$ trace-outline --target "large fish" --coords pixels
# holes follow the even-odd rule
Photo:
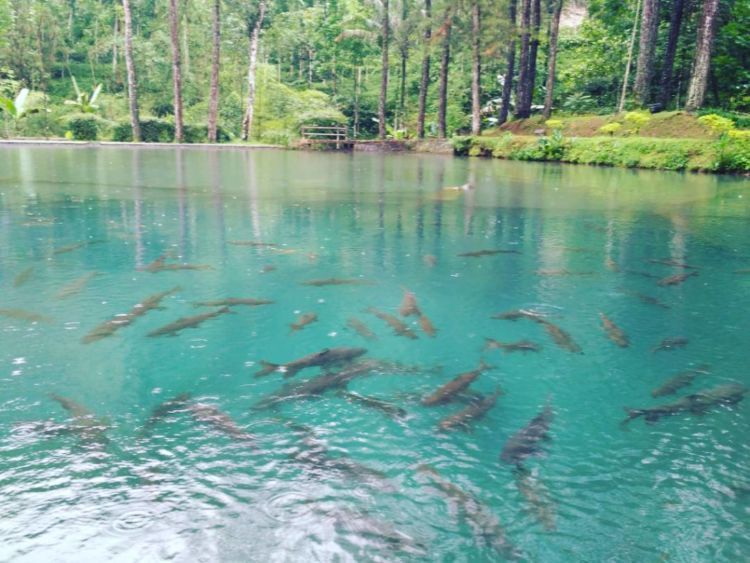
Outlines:
[[[660,264],[683,269],[688,269],[695,270],[699,268],[673,259],[649,259],[648,261],[649,263]]]
[[[404,419],[408,414],[406,410],[383,400],[372,397],[361,395],[357,393],[341,390],[338,395],[353,404],[358,404],[368,408],[374,409],[379,411],[394,419]]]
[[[678,285],[682,283],[690,277],[699,275],[697,271],[692,271],[688,273],[677,274],[672,276],[669,276],[658,280],[657,285],[662,286],[671,286]]]
[[[316,313],[312,312],[313,313],[307,313],[300,315],[296,322],[290,324],[290,332],[293,333],[297,331],[301,330],[306,326],[318,320],[318,317]]]
[[[99,240],[93,241],[86,241],[75,243],[66,246],[54,248],[51,255],[58,255],[68,253],[87,246],[104,242]]]
[[[548,434],[550,425],[554,417],[554,413],[551,406],[548,402],[545,406],[529,423],[514,434],[507,440],[501,451],[500,458],[503,462],[520,466],[527,457],[542,453],[541,442],[548,439]]]
[[[671,350],[684,347],[688,344],[689,340],[685,337],[672,337],[663,339],[660,343],[652,348],[652,352]]]
[[[494,349],[499,349],[507,353],[520,351],[521,352],[538,352],[543,348],[539,345],[526,339],[515,342],[506,343],[490,338],[485,338],[485,350]]]
[[[347,326],[352,329],[365,339],[370,340],[377,340],[377,337],[367,325],[359,319],[353,317],[348,319]]]
[[[735,404],[741,401],[748,389],[740,384],[725,384],[714,388],[702,390],[682,398],[673,403],[653,407],[638,409],[625,408],[628,415],[623,424],[642,416],[649,423],[654,423],[663,417],[683,413],[702,414],[714,407],[720,405],[728,405]]]
[[[462,429],[467,430],[473,421],[481,419],[487,412],[493,408],[498,397],[503,394],[502,390],[498,387],[492,395],[484,396],[474,401],[462,410],[441,420],[438,426],[441,430]]]
[[[542,484],[538,478],[532,475],[528,469],[522,467],[518,467],[514,470],[516,485],[521,495],[529,505],[532,512],[536,518],[548,532],[556,529],[555,507],[547,489]]]
[[[582,349],[580,347],[567,332],[558,326],[548,321],[540,321],[554,342],[560,347],[574,353],[582,353]]]
[[[53,321],[49,317],[33,312],[21,309],[10,308],[12,309],[0,309],[0,316],[1,316],[33,323],[36,322],[48,323]]]
[[[421,403],[426,406],[433,406],[451,401],[458,394],[466,390],[472,382],[476,380],[483,372],[495,368],[487,364],[482,360],[476,369],[461,374],[440,387],[435,391],[426,397],[422,399]]]
[[[425,315],[421,314],[418,319],[419,324],[421,328],[424,333],[431,337],[435,337],[437,330],[434,326],[431,320]]]
[[[394,331],[396,335],[405,337],[411,339],[418,339],[417,334],[410,328],[395,316],[377,309],[370,307],[366,311],[371,313],[388,324]]]
[[[173,322],[152,331],[147,334],[148,337],[171,336],[175,336],[181,331],[188,328],[198,328],[203,322],[221,315],[231,313],[231,308],[225,307],[212,311],[188,317],[183,317]]]
[[[260,248],[275,248],[279,246],[277,243],[273,243],[258,241],[234,240],[230,241],[227,241],[228,244],[238,246],[246,246]]]
[[[191,399],[191,394],[186,392],[180,394],[157,405],[152,411],[150,416],[144,424],[141,433],[142,436],[148,434],[162,421],[169,416],[181,410],[184,410],[187,403]]]
[[[624,289],[621,289],[620,292],[624,294],[632,296],[637,298],[643,303],[656,306],[661,308],[668,309],[671,307],[663,303],[654,297],[637,292],[632,291]]]
[[[515,321],[521,319],[528,319],[540,323],[545,321],[544,317],[540,314],[529,310],[519,309],[496,314],[491,316],[492,319],[501,320],[508,320]]]
[[[605,314],[600,312],[599,315],[604,329],[610,340],[620,347],[628,347],[630,343],[628,335],[610,319]]]
[[[350,285],[372,285],[375,283],[369,280],[359,279],[326,278],[328,279],[317,279],[301,282],[303,285],[319,287],[327,286]]]
[[[502,254],[522,254],[517,250],[491,249],[485,249],[481,250],[461,253],[456,256],[463,257],[477,257],[490,256]]]
[[[33,274],[34,270],[34,266],[29,266],[18,274],[14,279],[13,287],[19,287],[26,283],[30,279]]]
[[[399,308],[399,314],[404,317],[415,316],[420,316],[421,314],[420,308],[418,306],[415,295],[414,293],[404,288],[404,293],[401,304]]]
[[[273,304],[275,301],[250,298],[239,298],[230,297],[228,298],[193,303],[196,307],[201,306],[209,307],[240,306],[259,306]]]
[[[206,425],[239,441],[248,442],[255,442],[255,436],[249,433],[239,426],[229,415],[212,405],[201,403],[188,403],[186,409],[191,415],[195,421]]]
[[[56,299],[65,299],[79,293],[88,283],[91,280],[98,275],[98,272],[92,272],[82,276],[64,287],[56,294]]]
[[[364,348],[327,348],[317,352],[313,353],[291,362],[283,364],[276,364],[265,361],[261,361],[262,369],[255,374],[256,377],[264,376],[276,371],[283,372],[286,379],[294,376],[300,371],[310,367],[326,367],[350,361],[363,355],[368,351]]]
[[[89,447],[101,448],[105,446],[110,442],[106,434],[108,428],[108,424],[82,405],[67,398],[52,393],[51,398],[56,401],[69,413],[70,417],[67,427],[70,432],[78,436],[84,446]]]
[[[682,388],[691,385],[693,381],[698,375],[705,374],[709,374],[709,367],[705,365],[702,365],[695,368],[681,372],[669,379],[660,386],[651,392],[652,397],[659,397],[673,394]]]

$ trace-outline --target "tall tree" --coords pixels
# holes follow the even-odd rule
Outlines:
[[[175,142],[181,143],[183,139],[183,124],[181,60],[180,54],[178,0],[169,0],[169,11],[170,33],[172,56],[173,97],[175,128]]]
[[[665,51],[659,93],[659,103],[664,107],[668,106],[673,89],[673,70],[685,5],[685,0],[672,0],[670,23],[668,41]]]
[[[618,105],[618,113],[622,113],[624,109],[629,81],[630,70],[632,65],[632,61],[636,36],[638,28],[638,22],[641,4],[641,0],[636,0],[636,6],[629,44],[625,70],[624,72],[623,81],[620,98]]]
[[[471,130],[473,135],[479,135],[481,131],[481,55],[480,51],[481,37],[481,12],[479,0],[472,0],[471,10],[472,32],[472,72],[471,93],[472,109]]]
[[[382,29],[381,31],[382,35],[382,61],[380,91],[378,110],[379,125],[378,134],[380,139],[385,139],[386,135],[386,111],[389,65],[389,57],[388,59],[390,26],[389,17],[389,0],[383,0]]]
[[[438,136],[444,139],[447,135],[447,99],[449,72],[451,53],[451,40],[454,12],[453,8],[449,3],[444,15],[443,24],[438,32],[442,35],[442,49],[439,82],[438,115]]]
[[[530,115],[530,108],[525,108],[525,101],[527,97],[526,90],[529,84],[529,62],[530,40],[531,8],[532,0],[522,0],[521,9],[521,43],[519,65],[519,71],[516,92],[516,97],[515,118],[528,118]]]
[[[687,95],[685,110],[694,111],[702,106],[705,96],[710,66],[710,60],[716,26],[716,21],[719,4],[719,0],[704,0],[702,13],[698,29],[696,47],[692,73]]]
[[[659,20],[659,0],[644,0],[640,28],[639,51],[638,55],[634,88],[634,92],[637,103],[641,105],[648,104],[654,68],[654,57]]]
[[[563,4],[563,0],[556,0],[550,25],[549,38],[549,44],[548,71],[546,85],[546,91],[543,115],[545,119],[549,118],[551,114],[554,95],[554,88],[559,28]]]
[[[532,29],[530,41],[528,66],[529,64],[529,71],[527,76],[528,84],[524,90],[526,97],[523,102],[524,106],[524,111],[530,115],[536,81],[536,77],[538,50],[540,41],[541,17],[541,0],[532,0]]]
[[[253,26],[248,20],[249,46],[249,50],[248,54],[249,58],[247,79],[248,83],[248,90],[245,113],[243,118],[241,139],[246,142],[251,137],[254,114],[254,107],[256,91],[256,82],[257,56],[261,30],[266,10],[266,0],[259,0],[257,16]]]
[[[503,84],[502,98],[498,118],[498,126],[506,122],[508,117],[513,86],[513,81],[515,69],[516,43],[517,28],[516,25],[517,0],[510,0],[508,8],[508,17],[510,25],[510,40],[508,46],[508,51],[506,57],[506,72]]]
[[[431,62],[430,57],[432,29],[431,20],[431,0],[425,0],[424,7],[424,16],[425,20],[424,39],[421,79],[420,83],[417,127],[418,137],[422,140],[425,136],[425,119],[427,96],[430,77],[430,66]]]
[[[134,142],[140,142],[141,138],[141,134],[137,96],[137,86],[136,73],[133,56],[132,31],[132,17],[129,0],[122,0],[124,15],[125,54],[127,75],[129,108],[131,121],[132,137]]]
[[[221,0],[214,0],[213,4],[212,19],[212,49],[211,76],[209,100],[208,125],[208,141],[214,144],[217,140],[217,126],[218,114],[219,92],[220,52],[221,32]]]

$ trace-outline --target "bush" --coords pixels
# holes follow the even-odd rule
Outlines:
[[[97,118],[92,115],[75,115],[68,120],[68,128],[72,134],[73,139],[77,140],[90,141],[96,140],[98,137],[98,133]]]
[[[154,119],[147,119],[140,122],[142,142],[155,142],[168,143],[173,141],[174,137],[174,125],[165,121]],[[132,142],[132,129],[129,121],[127,122],[121,122],[116,125],[113,132],[113,140],[119,142]]]
[[[159,103],[155,103],[152,107],[152,113],[158,117],[163,118],[174,114],[174,107],[172,103],[166,102]]]
[[[734,122],[731,119],[714,114],[707,114],[698,118],[698,121],[703,125],[708,128],[714,133],[718,135],[722,135],[731,131],[735,128]]]
[[[615,122],[609,123],[604,125],[598,129],[599,132],[605,134],[612,136],[617,133],[622,129],[622,124]]]

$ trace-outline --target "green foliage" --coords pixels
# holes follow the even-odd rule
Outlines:
[[[174,115],[174,105],[170,102],[156,102],[152,107],[152,113],[156,116],[160,118],[164,118],[168,116]]]
[[[717,135],[723,135],[734,129],[734,123],[731,119],[714,114],[707,114],[698,118],[698,121]]]
[[[714,114],[731,120],[737,128],[750,128],[750,114],[724,110],[716,108],[703,108],[697,112],[699,116]]]
[[[624,120],[628,127],[630,132],[637,135],[642,127],[652,119],[648,113],[641,111],[630,111],[625,114]]]
[[[546,127],[555,130],[560,130],[564,127],[564,123],[562,120],[556,119],[550,119],[545,122]]]
[[[68,121],[68,129],[72,134],[73,139],[78,140],[83,140],[87,141],[96,140],[98,136],[98,129],[96,116],[82,114],[73,116]]]
[[[101,83],[96,86],[90,96],[85,92],[81,91],[74,76],[71,76],[72,81],[76,95],[76,100],[66,100],[63,102],[67,105],[75,106],[80,113],[93,113],[100,108],[96,104],[97,99],[101,93],[102,87]]]
[[[617,133],[622,129],[622,124],[617,122],[613,122],[604,125],[597,130],[604,134],[608,135],[613,136]]]
[[[586,112],[592,110],[595,105],[595,100],[589,95],[581,92],[577,92],[568,96],[563,103],[563,110],[574,113]]]

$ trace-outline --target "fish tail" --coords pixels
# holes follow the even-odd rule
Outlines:
[[[480,370],[484,371],[489,370],[497,368],[496,367],[485,362],[484,358],[483,357],[480,361],[479,371]]]
[[[260,362],[262,369],[255,373],[255,377],[261,377],[269,374],[277,370],[280,366],[280,364],[276,364],[269,362],[261,360]]]
[[[626,424],[632,420],[641,416],[645,413],[643,410],[636,409],[632,409],[628,407],[623,407],[628,416],[621,424],[622,425]]]

